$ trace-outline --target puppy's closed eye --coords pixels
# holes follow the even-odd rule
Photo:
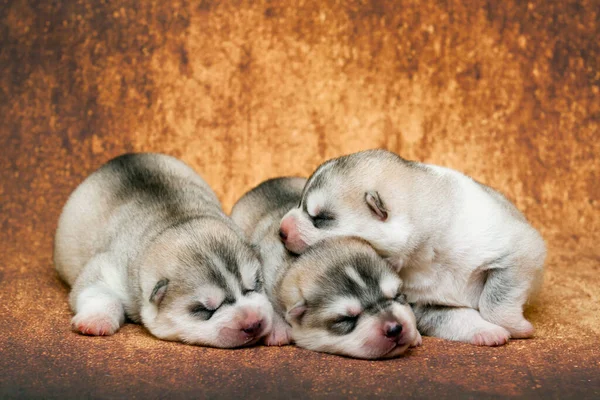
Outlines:
[[[355,329],[359,316],[352,316],[344,315],[337,318],[330,323],[329,329],[334,333],[339,335],[343,335],[351,333]]]
[[[197,318],[203,320],[209,320],[214,314],[217,311],[218,307],[214,309],[210,309],[200,303],[196,303],[191,306],[189,310],[192,315]]]
[[[263,287],[263,283],[262,276],[259,271],[257,272],[254,278],[253,286],[252,284],[251,284],[246,287],[242,288],[242,294],[245,296],[249,294],[251,294],[255,292],[261,292]]]
[[[407,302],[406,295],[402,294],[397,294],[394,298],[393,300],[401,304],[407,304]]]
[[[330,222],[335,220],[335,216],[331,213],[324,211],[322,211],[317,214],[318,215],[312,216],[309,213],[309,218],[310,218],[315,228],[319,228],[327,226]]]

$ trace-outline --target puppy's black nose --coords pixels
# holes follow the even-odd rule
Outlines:
[[[262,321],[258,321],[256,322],[251,324],[242,329],[243,332],[251,336],[255,336],[260,330]]]
[[[399,336],[402,331],[402,325],[398,324],[394,324],[389,326],[385,334],[386,337],[390,338],[394,338],[398,336]]]
[[[279,235],[282,240],[284,241],[288,238],[287,237],[286,231],[285,233],[283,229],[280,229],[279,231]]]

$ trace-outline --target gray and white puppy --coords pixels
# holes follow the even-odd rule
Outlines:
[[[158,154],[126,154],[111,160],[89,176],[70,196],[60,216],[55,239],[54,262],[59,275],[71,286],[70,305],[75,314],[71,324],[74,330],[91,335],[111,335],[119,329],[126,317],[145,326],[152,334],[162,339],[218,347],[236,347],[253,344],[271,330],[273,310],[264,292],[258,256],[235,224],[223,212],[216,196],[203,179],[184,163],[170,156]]]
[[[266,181],[249,191],[236,202],[232,209],[231,218],[242,230],[251,243],[258,249],[262,263],[262,275],[264,280],[266,293],[274,308],[273,327],[270,334],[265,338],[265,345],[285,345],[291,342],[291,328],[282,317],[284,315],[283,310],[279,308],[273,292],[279,275],[288,268],[297,256],[289,252],[285,247],[279,237],[279,224],[282,218],[287,212],[298,204],[302,190],[306,182],[305,178],[296,177],[273,178]]]
[[[401,280],[369,244],[362,240],[351,238],[335,238],[320,242],[298,257],[288,252],[279,238],[279,222],[282,216],[299,203],[305,178],[276,178],[264,182],[243,196],[232,209],[232,217],[243,229],[253,244],[259,247],[263,264],[266,290],[275,310],[273,330],[266,339],[266,343],[272,345],[288,344],[293,340],[300,346],[312,350],[369,359],[394,357],[402,353],[410,346],[420,346],[421,338],[416,328],[415,317],[401,292]]]
[[[325,238],[344,236],[358,236],[367,241],[396,268],[404,283],[403,290],[414,307],[419,329],[423,334],[488,346],[505,344],[509,338],[525,338],[533,335],[533,326],[523,316],[523,306],[541,281],[546,251],[543,239],[518,210],[500,193],[454,170],[405,160],[394,153],[382,150],[369,150],[330,160],[321,165],[308,180],[298,206],[282,219],[280,229],[288,249],[301,254],[311,245]]]

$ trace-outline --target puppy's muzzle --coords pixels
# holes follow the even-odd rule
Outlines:
[[[301,238],[297,227],[295,218],[292,216],[288,216],[283,218],[280,224],[279,235],[286,248],[292,252],[299,254],[305,249],[307,245]]]
[[[384,335],[389,339],[395,340],[402,332],[403,328],[401,324],[394,322],[388,322],[385,324],[384,331]]]
[[[259,320],[257,321],[252,321],[245,324],[243,326],[241,329],[244,333],[250,337],[254,337],[261,333],[262,331],[263,320]]]

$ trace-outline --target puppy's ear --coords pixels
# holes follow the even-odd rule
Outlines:
[[[285,309],[285,318],[287,322],[291,324],[294,322],[299,324],[307,309],[306,301],[300,289],[297,284],[298,279],[297,275],[297,271],[291,271],[291,273],[286,274],[280,286],[280,290],[277,295],[279,302]]]
[[[295,304],[289,309],[287,310],[285,315],[286,319],[290,324],[293,322],[300,323],[301,320],[305,313],[307,308],[304,300],[301,301]]]
[[[388,217],[388,212],[378,192],[376,191],[369,191],[365,193],[365,200],[367,204],[373,213],[377,216],[380,221],[386,221]]]
[[[149,301],[158,307],[162,301],[166,292],[169,283],[169,279],[163,279],[159,281],[158,281],[155,286],[150,297]]]

